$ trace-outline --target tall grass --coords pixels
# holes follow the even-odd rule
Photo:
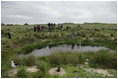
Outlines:
[[[90,66],[93,67],[97,67],[108,68],[117,69],[117,53],[111,53],[107,51],[103,50],[101,51],[96,52],[98,53],[93,53],[95,54],[91,56],[90,62]]]
[[[82,54],[80,53],[64,53],[60,52],[62,53],[55,53],[50,55],[49,58],[48,62],[52,64],[57,64],[55,65],[64,64],[78,64],[83,63],[84,60]]]
[[[43,72],[45,72],[43,73],[47,72],[50,67],[51,67],[49,63],[46,62],[41,60],[42,61],[38,61],[37,67]]]
[[[34,56],[30,55],[26,57],[21,59],[20,62],[21,65],[30,66],[35,66],[37,63],[36,58]]]
[[[28,76],[28,74],[24,67],[21,67],[18,71],[16,75],[18,78],[27,78]]]
[[[116,53],[112,53],[107,50],[101,50],[95,53],[93,52],[81,53],[72,53],[68,52],[64,53],[60,52],[61,53],[55,53],[51,54],[48,58],[48,62],[51,64],[59,65],[62,64],[80,64],[84,62],[85,62],[85,61],[88,57],[89,61],[87,62],[89,62],[91,67],[95,67],[106,68],[117,69],[117,54]]]

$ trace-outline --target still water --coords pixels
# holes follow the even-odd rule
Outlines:
[[[45,48],[37,49],[33,50],[31,53],[27,54],[19,54],[19,57],[23,57],[28,55],[39,56],[47,56],[51,54],[51,53],[64,52],[87,52],[91,51],[92,52],[96,52],[103,49],[105,50],[109,50],[109,48],[106,48],[102,46],[89,46],[75,45],[69,45],[63,44],[65,45],[59,45],[51,47],[49,46],[43,47]]]

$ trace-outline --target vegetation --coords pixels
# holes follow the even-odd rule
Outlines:
[[[27,79],[27,73],[25,69],[23,68],[25,67],[21,67],[18,71],[17,73],[17,77],[21,78],[25,78],[26,77]]]
[[[49,59],[49,63],[58,65],[61,64],[80,64],[84,61],[81,53],[59,53],[61,52],[57,53],[55,55],[55,53],[50,55],[48,61]]]
[[[108,68],[117,69],[117,57],[116,53],[110,53],[107,51],[99,51],[99,52],[94,54],[91,58],[90,62],[93,68],[94,67],[99,67]]]
[[[8,75],[8,71],[14,68],[11,68],[10,63],[10,61],[18,62],[19,66],[20,64],[18,72],[15,76],[11,76],[14,77],[18,77],[23,78],[21,77],[40,78],[47,78],[54,77],[52,78],[58,77],[60,78],[75,77],[75,74],[72,72],[75,71],[75,70],[79,72],[79,77],[85,78],[89,78],[94,77],[92,78],[97,78],[102,77],[100,78],[109,77],[111,76],[103,76],[100,74],[96,73],[95,72],[93,76],[91,73],[87,72],[85,72],[85,70],[78,69],[78,66],[81,65],[85,68],[103,68],[108,70],[113,76],[114,77],[116,77],[117,67],[117,52],[116,54],[117,48],[117,25],[115,24],[90,23],[82,24],[64,23],[63,26],[64,26],[63,29],[58,29],[56,28],[52,30],[52,31],[48,33],[48,27],[45,29],[39,32],[34,32],[33,29],[33,25],[12,25],[6,26],[8,25],[3,25],[1,28],[1,74],[3,78],[6,78],[11,77]],[[52,54],[48,56],[43,56],[39,57],[29,56],[25,58],[19,58],[18,55],[20,53],[28,54],[29,53],[35,49],[39,49],[43,47],[48,46],[60,45],[61,44],[79,44],[83,45],[100,46],[104,46],[112,50],[114,50],[114,52],[112,52],[104,50],[98,51],[97,53],[91,52],[85,52],[87,53],[79,52],[66,52],[68,53],[59,52]],[[60,66],[66,70],[67,74],[63,75],[64,76],[53,75],[49,75],[48,70],[53,67],[58,67],[56,66]],[[25,71],[25,67],[29,67],[27,66],[37,66],[39,70],[40,71],[34,73],[30,73]],[[9,40],[7,35],[8,27],[11,31],[12,38],[13,39]],[[89,65],[84,65],[84,63],[88,57],[89,61]],[[75,35],[76,36],[72,37],[72,31],[74,31]],[[66,26],[68,26],[72,28],[70,29],[66,30]],[[47,27],[47,24],[40,24],[42,25],[46,25]]]

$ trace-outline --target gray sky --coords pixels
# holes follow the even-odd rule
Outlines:
[[[2,1],[1,4],[1,13],[2,21],[3,23],[20,24],[28,23],[31,24],[42,24],[50,22],[61,23],[67,22],[80,23],[89,22],[93,22],[110,23],[117,23],[117,2],[115,1],[28,1]]]

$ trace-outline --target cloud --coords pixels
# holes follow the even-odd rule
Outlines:
[[[87,22],[95,22],[112,23],[116,23],[117,21],[117,2],[115,1],[28,1],[2,1],[1,8],[2,22],[7,23],[19,24],[23,24],[27,22],[27,23],[32,24],[39,23],[43,24],[44,23],[53,22],[60,23],[67,22],[82,23],[86,21]]]

